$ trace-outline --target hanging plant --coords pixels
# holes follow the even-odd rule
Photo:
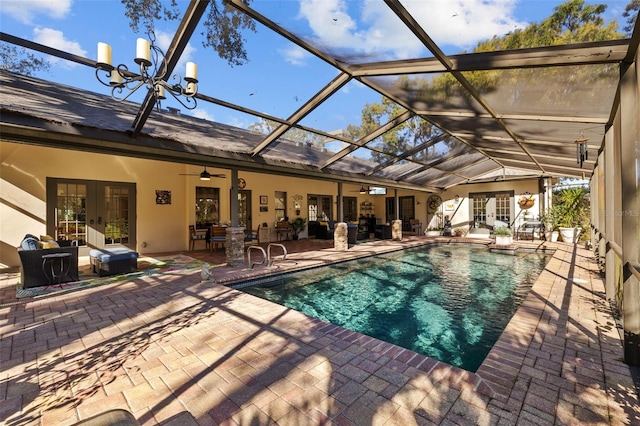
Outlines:
[[[525,193],[525,194],[521,196],[518,200],[518,205],[519,205],[521,209],[529,209],[534,206],[535,202],[535,199],[533,195],[529,193]]]

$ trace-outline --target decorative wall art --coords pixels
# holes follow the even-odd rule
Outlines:
[[[261,205],[265,205],[268,204],[268,196],[264,195],[261,195],[260,198],[260,203]]]
[[[171,191],[169,190],[156,190],[156,204],[171,204]]]

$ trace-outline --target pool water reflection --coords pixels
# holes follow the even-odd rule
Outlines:
[[[526,253],[511,255],[491,253],[485,247],[461,246],[427,246],[343,263],[286,276],[270,282],[241,289],[244,291],[351,330],[383,340],[473,372],[479,367],[545,266],[550,256],[538,253]]]

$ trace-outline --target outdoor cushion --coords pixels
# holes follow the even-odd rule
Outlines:
[[[138,253],[129,249],[125,248],[112,248],[108,249],[104,249],[100,250],[96,249],[90,250],[90,256],[97,259],[101,262],[106,263],[113,261],[132,259],[136,259],[138,257]]]

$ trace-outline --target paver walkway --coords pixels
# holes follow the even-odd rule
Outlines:
[[[561,424],[640,425],[640,404],[629,367],[620,360],[623,354],[619,332],[604,296],[604,288],[591,254],[573,245],[558,244],[556,253],[476,375],[401,348],[308,317],[297,312],[210,281],[200,282],[200,272],[153,275],[122,283],[36,299],[14,299],[15,275],[3,274],[0,286],[0,420],[8,425],[68,425],[114,407],[128,409],[143,425],[252,424],[313,425],[317,424],[362,425],[382,424],[537,425]],[[424,243],[422,236],[401,241],[360,244],[345,254],[316,244],[316,250],[293,253],[277,269],[282,270]],[[229,268],[225,266],[211,269],[219,282],[252,275],[264,275],[266,269]],[[214,261],[206,251],[197,256]]]

